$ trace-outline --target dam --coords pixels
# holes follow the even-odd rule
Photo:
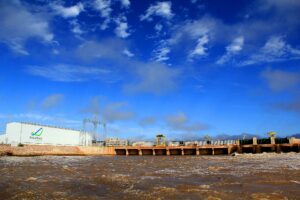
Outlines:
[[[252,140],[238,140],[233,144],[222,145],[208,144],[203,145],[199,146],[198,145],[186,146],[152,146],[154,147],[141,146],[135,147],[131,146],[119,147],[115,147],[115,154],[118,155],[128,155],[126,156],[139,155],[141,156],[146,155],[159,156],[163,155],[167,156],[180,155],[184,156],[185,155],[230,155],[235,152],[240,153],[253,153],[274,152],[278,153],[285,152],[300,152],[300,139],[293,138],[287,139],[276,139],[274,136],[269,139],[258,139],[254,137]]]
[[[117,146],[113,147],[101,146],[65,146],[43,145],[29,145],[29,144],[20,146],[0,145],[0,155],[19,156],[34,156],[51,155],[66,156],[70,155],[75,156],[99,156],[103,155],[118,156],[185,156],[193,155],[195,156],[208,155],[230,155],[234,153],[262,153],[267,152],[284,153],[293,152],[300,153],[300,139],[293,138],[282,140],[272,138],[268,140],[265,140],[253,138],[252,140],[238,140],[233,144],[225,144],[221,145],[215,144],[209,144],[186,146]]]

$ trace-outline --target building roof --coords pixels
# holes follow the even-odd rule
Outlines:
[[[10,122],[7,124],[14,123],[26,124],[31,125],[42,126],[46,127],[55,128],[68,130],[77,131],[83,131],[81,130],[75,129],[58,126],[50,125],[41,124],[32,122]]]

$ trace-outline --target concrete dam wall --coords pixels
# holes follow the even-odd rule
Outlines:
[[[27,145],[20,147],[16,147],[8,145],[0,145],[0,155],[22,156],[31,156],[52,155],[83,155],[81,156],[88,155],[115,155],[115,152],[114,147],[109,147],[87,146],[62,146],[40,145]]]
[[[247,140],[238,140],[233,144],[220,145],[215,143],[211,144],[200,145],[182,146],[163,146],[145,147],[141,146],[135,147],[130,146],[124,147],[116,147],[115,149],[116,155],[125,155],[129,156],[134,155],[151,155],[155,156],[162,155],[172,156],[177,155],[229,155],[235,152],[240,153],[253,153],[274,152],[278,153],[285,152],[300,152],[300,140],[295,138],[285,139],[278,139],[273,137],[266,139],[258,139],[254,137],[254,138]]]

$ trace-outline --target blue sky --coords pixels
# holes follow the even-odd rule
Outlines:
[[[299,39],[300,27],[300,2],[296,0],[259,0],[251,1],[231,0],[227,1],[209,0],[162,1],[138,0],[99,0],[83,1],[39,0],[33,1],[1,0],[0,5],[0,130],[4,132],[6,123],[10,121],[27,121],[82,129],[82,119],[97,117],[108,124],[108,136],[123,137],[134,139],[151,139],[158,133],[164,133],[170,138],[195,139],[207,134],[214,136],[222,134],[234,135],[248,133],[264,136],[269,131],[276,131],[282,136],[299,133],[300,125],[300,69],[300,43]]]

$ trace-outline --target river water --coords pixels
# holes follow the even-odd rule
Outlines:
[[[228,156],[111,156],[97,156],[78,157],[58,156],[26,157],[0,157],[0,199],[128,199],[206,199],[210,200],[225,199],[300,199],[300,154],[291,153],[285,154],[275,154],[264,154]]]

